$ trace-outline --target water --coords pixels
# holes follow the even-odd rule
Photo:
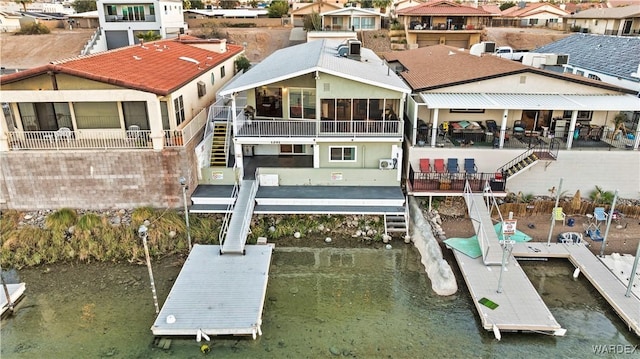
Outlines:
[[[628,331],[623,323],[585,279],[572,280],[573,267],[566,261],[524,262],[523,266],[560,324],[568,330],[566,337],[554,337],[538,334],[504,333],[500,343],[494,339],[493,334],[482,329],[464,283],[459,279],[460,292],[452,297],[440,297],[433,293],[416,251],[411,247],[398,244],[392,249],[276,248],[272,263],[262,326],[263,336],[254,341],[245,337],[212,337],[210,357],[225,358],[329,358],[338,356],[364,358],[495,358],[577,358],[597,357],[591,345],[638,345],[640,340]],[[142,265],[115,264],[58,265],[20,271],[21,280],[27,282],[27,297],[18,305],[16,315],[2,321],[0,357],[7,358],[201,358],[200,345],[192,338],[173,340],[169,351],[155,347],[150,329],[155,315],[146,267]],[[153,262],[155,280],[161,304],[181,268],[175,257]]]

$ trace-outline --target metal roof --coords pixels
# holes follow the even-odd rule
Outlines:
[[[231,81],[220,90],[219,95],[223,96],[248,90],[257,87],[289,79],[318,71],[320,76],[324,73],[333,75],[343,78],[405,93],[411,93],[410,89],[399,76],[386,65],[371,49],[361,48],[361,60],[337,56],[337,47],[343,41],[323,39],[285,48],[277,51],[253,67],[244,74]]]
[[[521,94],[499,93],[425,93],[419,95],[422,100],[429,108],[460,109],[495,109],[518,110],[522,109],[569,110],[600,111],[637,111],[640,107],[640,98],[630,95],[593,95],[571,94]]]

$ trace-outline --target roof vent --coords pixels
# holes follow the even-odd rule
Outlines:
[[[200,63],[199,61],[189,57],[183,56],[179,57],[180,60],[191,62],[195,64],[199,64]]]
[[[356,40],[350,40],[347,42],[348,48],[348,52],[347,57],[353,59],[360,60],[361,56],[361,50],[362,44],[360,41]]]

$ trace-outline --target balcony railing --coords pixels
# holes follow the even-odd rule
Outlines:
[[[240,124],[237,129],[235,135],[239,137],[382,137],[386,137],[401,136],[403,126],[401,120],[365,120],[343,121],[324,120],[320,121],[314,120],[250,120],[244,121],[244,116],[239,116]]]
[[[464,191],[466,182],[469,182],[469,189],[473,192],[483,192],[486,188],[488,183],[492,191],[497,192],[504,192],[506,182],[494,173],[478,173],[470,174],[462,172],[460,173],[453,173],[419,172],[410,167],[409,180],[410,188],[412,192],[460,192]]]
[[[11,150],[47,150],[100,149],[145,149],[152,148],[152,143],[150,139],[150,131],[146,130],[137,130],[133,131],[117,130],[83,131],[62,131],[38,131],[8,132],[9,144]]]
[[[118,15],[105,15],[105,18],[106,22],[155,22],[156,20],[155,15],[145,15],[131,16],[127,16],[120,14],[116,14]]]

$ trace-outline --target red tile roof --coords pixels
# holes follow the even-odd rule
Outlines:
[[[176,39],[170,40],[163,40],[121,48],[92,55],[58,61],[39,67],[0,77],[0,84],[12,83],[48,72],[61,73],[132,89],[149,92],[162,96],[167,95],[243,51],[243,46],[227,44],[227,52],[219,53],[190,45],[194,45],[206,43],[215,44],[218,40],[203,40],[190,37],[184,41]]]
[[[569,15],[569,13],[555,5],[547,3],[528,3],[523,7],[521,8],[517,5],[504,10],[502,13],[502,17],[513,17],[532,16],[539,13],[552,12],[547,9],[541,9],[544,7],[551,7],[557,9],[558,12],[563,12]]]
[[[417,16],[440,15],[469,16],[492,16],[492,14],[481,9],[462,5],[447,1],[436,1],[422,4],[396,11],[399,16]]]

